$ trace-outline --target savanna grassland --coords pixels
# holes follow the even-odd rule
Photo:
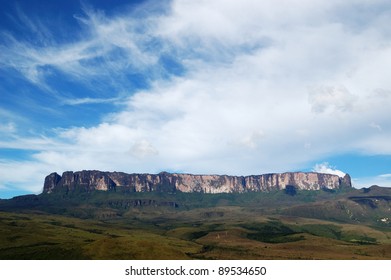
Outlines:
[[[57,194],[24,197],[0,202],[0,259],[391,259],[391,228],[387,220],[389,213],[389,200],[380,198],[379,189],[371,195],[375,205],[368,204],[368,196],[358,193],[344,193],[304,192],[291,196],[280,192],[265,194],[208,195],[204,194],[117,194],[99,193]],[[359,199],[365,200],[360,204]]]

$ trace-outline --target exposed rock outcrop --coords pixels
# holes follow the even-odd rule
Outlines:
[[[210,175],[200,175],[169,173],[165,172],[157,174],[129,174],[121,172],[81,171],[76,172],[66,171],[61,176],[56,173],[52,173],[45,178],[43,193],[50,193],[57,190],[74,191],[72,190],[91,191],[96,190],[109,191],[113,191],[117,190],[133,192],[177,192],[230,193],[257,192],[266,192],[276,190],[283,190],[288,186],[292,186],[299,190],[339,189],[345,187],[351,187],[351,180],[349,175],[347,174],[342,178],[336,175],[311,172],[294,172],[246,176]]]
[[[49,193],[53,191],[58,185],[61,179],[61,176],[56,173],[51,173],[53,174],[48,175],[45,179],[43,191]]]

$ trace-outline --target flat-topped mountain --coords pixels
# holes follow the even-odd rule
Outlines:
[[[391,231],[391,189],[375,186],[362,189],[352,188],[349,175],[342,177],[328,174],[299,172],[244,176],[173,174],[164,172],[159,174],[129,174],[118,172],[84,171],[73,172],[67,171],[60,175],[53,173],[46,177],[43,194],[35,195],[26,195],[0,201],[0,259],[59,259],[63,258],[98,259],[165,259],[264,258],[298,258],[321,259],[340,258],[391,259],[390,249]]]
[[[269,192],[269,191],[290,189],[299,190],[314,190],[327,189],[331,190],[343,188],[351,188],[351,178],[347,173],[343,178],[336,175],[311,172],[292,172],[245,176],[211,175],[201,175],[183,174],[162,172],[158,174],[129,174],[121,172],[105,172],[93,170],[89,171],[84,170],[76,172],[68,171],[63,173],[61,177],[58,173],[52,173],[45,178],[43,193],[49,193],[57,191],[72,191],[76,190],[87,191],[99,190],[106,191],[114,191],[119,190],[133,192],[174,192],[178,191],[186,193],[192,192],[209,193],[233,193],[256,192]]]

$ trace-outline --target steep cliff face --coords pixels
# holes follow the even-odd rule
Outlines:
[[[292,186],[299,190],[338,189],[344,187],[351,187],[351,180],[349,175],[347,174],[342,178],[336,175],[308,172],[294,172],[274,174],[269,174],[249,176],[203,175],[179,174],[163,172],[158,174],[129,174],[121,172],[81,171],[76,172],[68,171],[61,176],[56,173],[52,173],[45,178],[43,193],[50,193],[57,190],[62,190],[71,191],[76,190],[89,191],[98,190],[107,191],[120,190],[134,192],[173,192],[177,191],[184,192],[225,193],[264,192],[276,190],[283,190],[288,186]]]
[[[112,180],[108,174],[108,172],[94,171],[83,171],[77,172],[67,171],[60,176],[56,173],[52,173],[45,178],[44,188],[43,193],[49,193],[53,191],[61,189],[67,191],[72,191],[78,189],[86,191],[98,190],[109,191],[115,189],[116,185]]]
[[[45,179],[44,185],[43,192],[49,193],[53,191],[58,185],[61,179],[61,176],[56,173],[51,173],[53,174],[48,175]]]

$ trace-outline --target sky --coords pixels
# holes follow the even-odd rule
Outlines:
[[[45,176],[53,172],[87,170],[120,171],[130,173],[158,173],[162,171],[201,174],[253,175],[278,172],[309,171],[351,175],[354,187],[391,186],[391,15],[391,3],[387,0],[241,0],[104,1],[0,0],[0,198],[41,192]]]

